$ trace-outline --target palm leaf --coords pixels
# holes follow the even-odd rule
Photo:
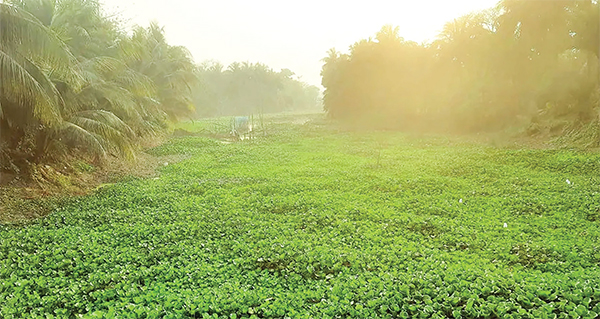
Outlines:
[[[0,42],[5,49],[18,49],[18,51],[25,55],[43,59],[43,60],[55,62],[54,65],[58,67],[74,65],[76,61],[75,57],[71,54],[67,46],[57,37],[55,33],[46,27],[34,16],[26,11],[5,3],[0,3]]]
[[[70,139],[76,141],[89,148],[96,151],[103,150],[105,154],[109,150],[120,152],[119,153],[129,158],[134,158],[134,149],[131,141],[135,135],[132,129],[118,117],[110,112],[102,110],[90,110],[76,113],[65,122],[69,123],[64,127],[72,130],[74,126],[86,131],[86,133],[79,131],[83,135],[79,137],[72,136]],[[99,144],[103,148],[98,148]]]
[[[106,145],[106,141],[98,134],[91,132],[76,124],[72,122],[67,121],[63,122],[59,131],[58,130],[58,135],[67,142],[69,142],[75,145],[85,147],[87,151],[100,157],[105,157],[107,154]]]
[[[45,124],[55,124],[61,121],[60,112],[56,99],[48,94],[48,90],[43,87],[26,68],[12,57],[6,54],[4,51],[0,50],[0,78],[5,80],[0,81],[0,91],[3,97],[11,101],[17,101],[21,104],[32,106],[36,117]],[[40,75],[41,73],[32,63],[26,62],[29,70]]]

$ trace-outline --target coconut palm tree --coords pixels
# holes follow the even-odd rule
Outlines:
[[[130,68],[146,76],[153,81],[157,89],[157,97],[162,109],[172,121],[191,116],[195,109],[192,103],[192,89],[198,82],[195,65],[188,50],[184,47],[178,46],[170,46],[165,40],[164,29],[153,22],[148,28],[139,27],[135,29],[133,35],[124,46],[128,48],[123,52],[129,53],[122,58]]]
[[[60,112],[65,103],[50,78],[49,73],[60,73],[64,75],[68,75],[67,79],[73,85],[79,85],[79,74],[74,68],[76,60],[67,47],[52,31],[44,26],[35,16],[17,7],[4,3],[0,3],[0,74],[2,78],[0,82],[0,89],[2,102],[0,106],[0,116],[5,125],[12,128],[16,125],[26,125],[28,121],[36,120],[43,124],[50,125],[61,122]],[[27,118],[26,114],[30,113],[31,117]],[[17,121],[20,117],[24,121]]]
[[[98,26],[90,25],[79,26],[73,23],[68,27],[57,22],[64,18],[66,4],[71,10],[77,1],[26,0],[28,1],[15,1],[15,5],[0,3],[0,88],[0,154],[3,163],[9,163],[2,168],[16,170],[55,154],[58,149],[75,147],[96,155],[100,158],[112,153],[133,154],[132,139],[134,135],[130,125],[117,115],[118,111],[131,117],[135,123],[143,123],[139,114],[141,107],[130,101],[135,99],[144,102],[144,98],[152,97],[154,89],[151,81],[136,74],[117,59],[106,57],[87,58],[83,56],[75,56],[71,50],[76,43],[83,49],[87,44],[71,41],[67,44],[61,38],[76,31],[93,34]],[[94,15],[98,11],[90,10],[80,10],[81,15]],[[80,1],[80,7],[85,8],[88,2]],[[34,14],[28,12],[25,8],[31,8]],[[76,20],[72,9],[69,14]],[[143,106],[154,104],[146,101]],[[142,91],[151,93],[142,95]]]
[[[0,2],[0,156],[5,168],[17,170],[19,165],[15,164],[15,157],[20,160],[21,166],[43,154],[37,143],[42,132],[60,125],[63,121],[61,114],[65,106],[65,102],[52,80],[53,75],[61,76],[63,80],[74,88],[78,88],[81,79],[75,66],[76,60],[67,47],[54,32],[46,27],[31,13],[10,4]]]

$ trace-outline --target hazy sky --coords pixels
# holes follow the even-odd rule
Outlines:
[[[400,26],[400,35],[409,40],[420,42],[432,39],[446,22],[469,12],[494,6],[499,0],[401,0],[395,1],[371,0],[367,1],[305,0],[301,1],[269,0],[102,0],[110,12],[120,12],[122,17],[130,23],[146,26],[154,19],[164,26],[170,44],[187,46],[198,63],[210,59],[217,60],[226,65],[236,61],[262,62],[277,70],[288,68],[300,76],[302,80],[314,85],[320,85],[321,60],[332,46],[341,51],[346,51],[350,45],[361,39],[373,36],[385,24]]]

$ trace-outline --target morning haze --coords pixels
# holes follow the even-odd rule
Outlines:
[[[343,52],[358,39],[370,37],[385,24],[400,26],[400,35],[406,39],[419,42],[432,40],[442,28],[444,23],[472,11],[493,7],[497,1],[490,0],[436,1],[378,1],[271,1],[267,0],[251,1],[234,0],[214,1],[174,0],[168,2],[156,0],[136,1],[104,0],[109,11],[118,12],[131,24],[148,25],[149,21],[155,20],[164,27],[168,40],[173,44],[187,46],[198,63],[208,59],[218,60],[226,65],[236,61],[262,62],[276,69],[289,68],[311,85],[320,85],[321,60],[332,46]]]
[[[0,0],[0,318],[212,318],[219,319],[374,318],[491,318],[591,319],[600,317],[600,6],[599,0],[403,1],[213,1],[151,0],[147,1],[99,0]]]

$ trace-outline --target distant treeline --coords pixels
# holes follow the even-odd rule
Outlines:
[[[200,83],[194,91],[193,101],[197,107],[197,116],[247,115],[288,111],[309,110],[322,110],[319,88],[304,83],[294,78],[294,73],[288,69],[284,69],[279,72],[273,70],[264,64],[256,63],[233,63],[227,68],[217,62],[206,62],[199,67],[197,72]]]
[[[0,175],[7,172],[35,174],[38,164],[64,160],[70,156],[81,157],[101,163],[106,156],[134,157],[143,139],[164,133],[172,122],[202,116],[272,112],[312,107],[318,103],[319,90],[292,79],[293,72],[286,70],[275,72],[261,64],[233,64],[226,70],[217,64],[196,65],[185,47],[168,45],[163,29],[155,23],[146,28],[136,27],[132,30],[125,29],[117,16],[107,16],[98,0],[8,0],[0,3]]]
[[[322,70],[322,83],[326,90],[324,94],[324,107],[332,118],[356,120],[382,127],[467,132],[503,129],[513,125],[528,127],[530,132],[563,132],[593,125],[598,136],[599,106],[599,6],[596,0],[578,0],[526,1],[506,0],[491,9],[466,15],[447,23],[435,41],[427,44],[419,44],[400,38],[398,28],[384,26],[374,39],[362,40],[352,45],[347,55],[330,49]]]

